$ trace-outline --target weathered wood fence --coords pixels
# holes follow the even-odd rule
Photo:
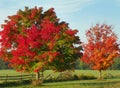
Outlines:
[[[34,79],[35,78],[35,74],[23,75],[22,73],[21,75],[11,76],[8,75],[4,76],[0,76],[0,81],[4,81],[7,82],[13,80],[17,80],[15,81],[20,80],[22,81],[23,80],[27,80]]]
[[[0,76],[0,81],[8,82],[11,81],[18,81],[27,80],[31,80],[35,79],[36,74],[35,76],[35,74],[30,74],[26,75],[22,74],[21,75],[11,76],[10,75]],[[44,77],[42,72],[41,74],[40,72],[39,76],[41,76],[39,77],[45,80],[54,79],[62,79],[63,77],[62,78],[63,74],[64,73],[60,73],[57,77],[53,76],[55,75],[49,74]],[[68,75],[68,74],[67,73],[67,75]]]

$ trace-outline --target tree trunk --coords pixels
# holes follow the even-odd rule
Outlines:
[[[99,75],[98,79],[101,80],[102,78],[102,72],[103,71],[99,70]]]
[[[39,80],[40,76],[39,72],[37,72],[36,75],[36,80]]]
[[[36,74],[36,80],[33,80],[32,83],[35,87],[36,86],[42,85],[43,81],[44,80],[40,80],[40,73],[38,71]]]

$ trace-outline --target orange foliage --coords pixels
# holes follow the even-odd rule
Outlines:
[[[87,36],[88,43],[84,44],[83,43],[84,53],[82,59],[84,62],[90,65],[92,69],[99,70],[105,70],[109,67],[114,63],[114,58],[118,56],[119,52],[119,45],[117,43],[117,37],[111,29],[112,29],[112,27],[104,24],[102,25],[98,25],[97,23],[97,25],[86,32],[86,36]]]

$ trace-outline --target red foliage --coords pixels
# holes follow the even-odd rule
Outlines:
[[[111,27],[112,26],[103,25],[99,26],[101,25],[96,25],[96,26],[87,31],[86,34],[88,42],[89,43],[83,44],[84,52],[82,59],[85,63],[89,64],[92,69],[101,70],[99,71],[104,70],[105,70],[112,65],[114,61],[113,59],[118,56],[119,52],[119,47],[117,43],[117,39],[116,35],[112,32]]]
[[[64,61],[65,60],[69,63],[75,62],[73,61],[80,56],[78,54],[80,51],[80,49],[76,47],[70,48],[74,44],[75,44],[80,41],[78,36],[75,36],[75,34],[79,31],[69,29],[67,23],[63,22],[59,22],[53,8],[50,9],[43,13],[42,10],[42,8],[37,8],[37,7],[30,9],[26,7],[24,11],[20,10],[15,14],[17,15],[9,16],[8,17],[9,20],[6,20],[4,26],[3,24],[3,29],[0,33],[1,38],[0,41],[1,46],[0,49],[0,57],[4,59],[6,61],[10,62],[10,66],[11,66],[17,70],[19,71],[21,70],[28,71],[32,71],[37,72],[41,70],[43,68],[42,67],[50,65],[50,66],[55,68],[59,70],[66,70],[66,68],[69,69],[67,68],[71,69],[71,65],[74,66],[73,64],[68,64],[68,67]],[[67,60],[63,57],[66,57],[74,60]],[[63,68],[60,68],[58,65],[59,62],[61,67]],[[73,57],[77,57],[75,58],[69,58],[73,56]],[[65,65],[63,65],[61,63],[65,64]],[[75,55],[73,54],[74,52],[75,54]],[[68,53],[63,53],[66,52]]]
[[[72,35],[76,34],[78,31],[76,30],[72,31],[74,30],[69,29],[68,31],[67,29],[65,33],[71,36]]]

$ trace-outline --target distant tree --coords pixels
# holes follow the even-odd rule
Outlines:
[[[84,62],[80,59],[79,58],[76,62],[75,67],[77,69],[86,70],[90,69],[89,65]]]
[[[112,27],[104,24],[102,25],[97,24],[96,26],[91,28],[86,32],[86,36],[88,41],[86,44],[83,44],[84,53],[82,59],[85,63],[90,65],[91,68],[95,70],[99,70],[99,79],[101,79],[101,71],[104,70],[105,70],[113,64],[114,62],[115,57],[117,57],[119,53],[119,45],[117,43],[117,37],[113,31],[112,32]]]
[[[8,62],[4,62],[1,58],[0,60],[0,69],[8,69]]]
[[[120,57],[118,57],[114,59],[114,63],[111,67],[111,69],[116,70],[120,70]]]
[[[44,12],[43,12],[41,6],[40,8],[34,7],[36,8],[29,9],[27,6],[24,11],[20,10],[14,15],[12,16],[8,16],[8,20],[5,21],[5,24],[3,24],[3,29],[0,33],[1,38],[0,41],[1,46],[0,49],[0,57],[4,59],[4,61],[9,62],[11,67],[12,67],[19,71],[36,72],[36,78],[38,81],[39,77],[39,72],[45,68],[50,68],[56,71],[62,71],[74,69],[75,63],[77,59],[81,57],[81,52],[80,54],[81,48],[81,44],[80,40],[78,36],[76,36],[77,30],[73,30],[69,28],[67,23],[65,22],[59,22],[59,20],[56,15],[53,8],[51,8],[48,10]]]

